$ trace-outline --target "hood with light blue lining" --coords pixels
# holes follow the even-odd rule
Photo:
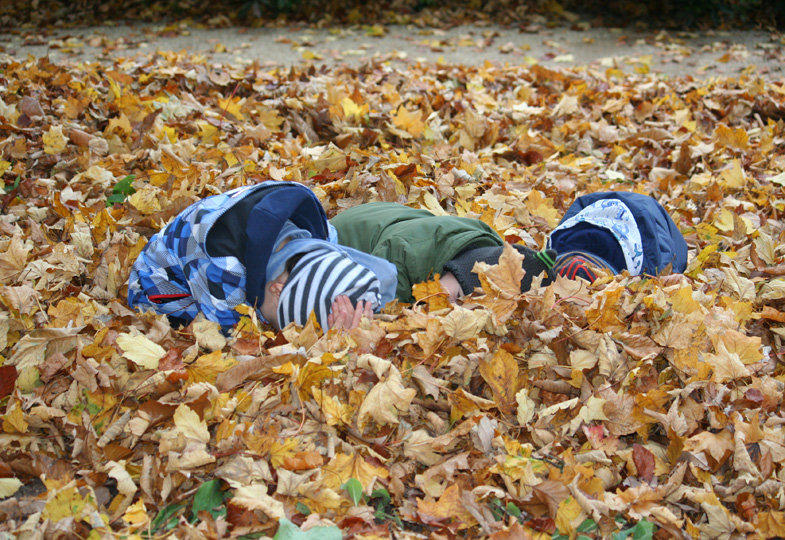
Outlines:
[[[590,254],[603,259],[615,274],[627,269],[631,275],[647,274],[656,275],[671,264],[673,272],[684,272],[687,262],[687,245],[682,235],[664,208],[653,197],[631,192],[600,192],[579,197],[568,209],[561,221],[549,237],[549,247],[560,253],[576,251]]]

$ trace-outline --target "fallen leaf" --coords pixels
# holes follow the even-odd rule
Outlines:
[[[125,333],[117,336],[116,342],[122,351],[124,356],[139,366],[146,369],[157,369],[161,358],[166,354],[165,350],[159,345],[153,342],[145,336],[141,334],[132,335],[132,334]]]

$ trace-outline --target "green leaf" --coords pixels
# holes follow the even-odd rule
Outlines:
[[[101,406],[93,403],[87,400],[86,407],[87,410],[90,415],[94,416],[98,414],[103,410]]]
[[[633,526],[612,534],[612,540],[624,540],[630,537],[634,540],[652,540],[655,524],[646,520],[641,520]]]
[[[226,514],[226,509],[222,507],[227,497],[226,493],[221,491],[219,478],[203,483],[197,491],[194,496],[192,507],[192,515],[191,522],[197,522],[199,512],[205,510],[209,512],[215,518]]]
[[[349,478],[340,488],[346,490],[350,498],[353,502],[355,506],[359,503],[362,497],[363,486],[358,479],[354,478]]]
[[[3,189],[7,193],[11,192],[19,186],[21,180],[21,176],[17,176],[13,184],[9,185],[5,185]]]
[[[131,186],[136,177],[134,174],[129,174],[122,179],[117,182],[113,188],[113,193],[117,194],[130,195],[135,193],[135,189]]]
[[[513,503],[512,502],[508,502],[505,508],[508,514],[512,516],[517,518],[521,518],[522,517],[522,513],[520,509]],[[578,530],[580,531],[580,527]]]
[[[654,528],[654,523],[646,521],[645,519],[638,522],[632,529],[632,536],[633,540],[651,540],[653,536]]]
[[[111,206],[115,204],[123,203],[128,196],[134,194],[136,190],[131,186],[135,178],[134,173],[126,176],[115,184],[112,189],[113,193],[106,198],[106,206]]]
[[[307,516],[311,514],[311,510],[308,506],[301,502],[297,502],[295,506],[296,511],[303,515]]]
[[[115,204],[120,204],[124,202],[126,198],[126,195],[120,194],[113,194],[109,196],[108,196],[106,200],[106,202],[107,206],[111,206]]]
[[[391,502],[391,497],[388,491],[384,488],[378,488],[373,490],[370,496],[370,500],[374,500],[374,503],[379,503],[376,505],[389,505]]]
[[[186,503],[181,503],[177,504],[170,504],[160,511],[152,521],[150,525],[150,530],[152,534],[160,531],[167,531],[172,529],[177,525],[178,521],[177,513],[186,506]]]
[[[597,523],[592,519],[587,519],[579,525],[576,530],[578,532],[590,532],[597,529]]]
[[[279,528],[272,540],[342,540],[342,534],[339,528],[334,526],[320,527],[313,527],[307,531],[303,531],[286,518],[279,519]]]

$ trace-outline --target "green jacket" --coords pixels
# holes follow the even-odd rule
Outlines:
[[[375,202],[361,205],[345,210],[334,217],[330,222],[338,230],[338,243],[391,261],[398,269],[396,298],[405,302],[413,302],[411,290],[413,284],[426,281],[442,271],[445,264],[467,248],[500,246],[504,244],[500,236],[487,225],[479,220],[452,216],[436,216],[426,210],[418,210],[394,203]]]

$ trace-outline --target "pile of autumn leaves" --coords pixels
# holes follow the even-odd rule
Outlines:
[[[7,532],[161,534],[171,531],[217,536],[259,533],[293,539],[296,525],[320,538],[335,534],[441,533],[501,538],[585,534],[601,537],[636,524],[697,538],[739,534],[775,535],[785,527],[785,420],[781,415],[785,374],[779,354],[785,293],[782,265],[785,87],[752,79],[700,83],[635,77],[621,72],[556,72],[541,68],[411,65],[399,71],[382,62],[361,67],[280,71],[206,64],[203,59],[166,54],[106,67],[4,60],[0,108],[0,173],[3,183],[0,249],[0,530]],[[636,189],[661,199],[689,241],[692,257],[685,275],[648,279],[608,276],[591,285],[563,280],[521,296],[518,253],[508,249],[496,267],[479,267],[483,290],[460,305],[450,305],[435,282],[416,285],[417,306],[395,305],[349,334],[322,333],[313,323],[275,333],[250,311],[228,338],[207,320],[173,330],[164,318],[131,312],[125,305],[125,281],[133,261],[151,234],[195,199],[268,178],[306,182],[319,195],[328,213],[379,198],[484,220],[511,241],[538,248],[576,194],[609,189]]]

